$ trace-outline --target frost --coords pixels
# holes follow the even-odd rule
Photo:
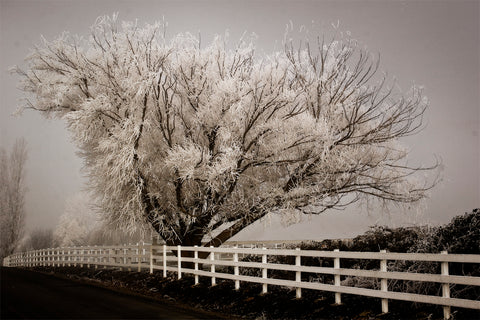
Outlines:
[[[427,101],[417,87],[405,95],[384,79],[376,80],[377,62],[352,39],[343,38],[327,43],[309,43],[308,39],[297,47],[291,42],[284,42],[284,50],[265,56],[255,54],[255,35],[242,37],[235,46],[228,45],[228,33],[205,45],[197,37],[185,32],[165,40],[165,22],[141,26],[138,22],[120,23],[115,16],[98,18],[88,40],[65,34],[51,42],[45,40],[28,58],[28,71],[15,70],[21,77],[22,90],[35,96],[35,102],[25,106],[65,119],[81,154],[104,219],[110,225],[132,230],[140,223],[148,223],[165,238],[180,242],[192,232],[207,233],[220,222],[228,222],[233,234],[272,211],[283,209],[302,210],[307,207],[319,208],[317,213],[330,208],[342,208],[352,202],[371,197],[397,202],[417,202],[432,185],[416,174],[425,169],[406,166],[407,151],[396,142],[399,138],[414,133],[420,128]],[[286,39],[294,27],[287,27]]]

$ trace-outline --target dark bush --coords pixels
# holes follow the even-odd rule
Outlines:
[[[480,254],[480,209],[475,209],[471,212],[454,218],[449,224],[438,227],[409,227],[391,228],[384,226],[375,226],[363,234],[358,236],[351,240],[326,240],[319,242],[313,241],[305,242],[287,248],[291,249],[298,247],[303,250],[323,250],[330,251],[337,249],[344,251],[375,252],[386,250],[390,252],[419,253],[439,253],[445,250],[452,254]],[[403,281],[389,281],[389,290],[436,295],[440,294],[441,286],[434,283]],[[440,263],[429,262],[393,261],[388,264],[389,271],[394,271],[418,273],[440,273]],[[449,263],[449,273],[455,275],[480,276],[480,267],[476,264]],[[367,260],[341,259],[341,268],[366,269],[379,270],[379,261]],[[480,295],[480,288],[472,286],[451,286],[451,296],[460,298],[475,299]],[[352,278],[342,278],[344,285],[351,285],[374,288],[378,287],[378,281],[374,279]],[[309,266],[333,267],[333,259],[302,257],[302,265]],[[307,281],[314,279],[323,283],[333,283],[333,276],[320,274],[302,273],[302,280]],[[291,256],[269,256],[267,262],[293,265],[296,259]],[[288,279],[293,280],[295,276],[295,272],[270,270],[268,276],[272,278]],[[242,268],[241,274],[256,276],[261,276],[261,269],[255,268]],[[243,261],[261,262],[261,256],[250,255],[244,258]]]

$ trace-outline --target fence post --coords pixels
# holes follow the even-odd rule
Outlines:
[[[140,242],[137,242],[137,271],[140,272],[141,272],[141,251],[143,254],[143,246],[141,246]]]
[[[177,247],[177,260],[178,275],[178,279],[181,279],[182,277],[182,270],[181,265],[182,261],[181,256],[181,247],[179,244]]]
[[[264,267],[263,269],[262,267],[262,277],[263,279],[267,279],[268,273],[268,269]],[[266,294],[268,291],[268,285],[265,283],[263,283],[262,286],[262,294]],[[262,257],[262,264],[267,264],[267,254],[263,254]],[[265,251],[268,249],[264,247],[261,249]]]
[[[239,266],[237,265],[239,261],[238,252],[234,252],[233,258],[234,262],[234,274],[235,276],[239,276]],[[235,290],[239,290],[240,288],[240,282],[239,280],[235,280]],[[237,249],[238,247],[238,245],[236,245],[235,244],[234,249]]]
[[[214,286],[216,285],[216,279],[214,275],[215,273],[215,267],[214,262],[215,258],[214,256],[215,254],[212,250],[210,254],[211,266],[211,270],[212,276],[211,281],[211,285]],[[211,246],[209,247],[212,249],[215,247]]]
[[[112,249],[111,247],[110,254],[111,255],[110,257],[111,259],[110,258],[111,265],[112,267],[116,267],[117,265],[117,249],[118,248],[114,247]]]
[[[167,277],[167,252],[166,245],[163,245],[163,262],[162,260],[163,264],[163,277]]]
[[[84,256],[84,246],[81,246],[81,248],[79,252],[80,266],[82,268],[83,268]]]
[[[442,283],[442,297],[445,298],[450,298],[450,287],[449,283]],[[446,276],[450,275],[449,274],[449,266],[448,262],[444,261],[445,262],[441,262],[441,275]],[[451,307],[449,306],[443,306],[444,319],[448,319],[447,320],[451,318]],[[441,254],[446,255],[449,253],[446,251],[442,251]]]
[[[125,244],[121,247],[120,251],[121,250],[123,254],[123,257],[120,257],[120,260],[124,260],[123,261],[121,269],[123,271],[127,270],[126,267],[127,260],[126,255],[127,250],[126,248],[126,244]]]
[[[296,287],[296,297],[297,299],[301,299],[302,295],[302,289],[298,287],[297,289]],[[295,260],[295,265],[297,266],[301,266],[301,257],[300,255],[296,255]],[[296,282],[301,282],[301,271],[297,271],[296,274]],[[300,252],[300,248],[296,248],[295,250]]]
[[[131,272],[132,270],[131,266],[133,263],[134,262],[132,256],[133,253],[132,244],[129,242],[127,249],[128,254],[127,257],[127,261],[129,265],[128,270],[129,271]]]
[[[104,265],[106,269],[111,267],[115,264],[113,262],[112,264],[113,257],[112,257],[114,253],[111,252],[113,252],[113,248],[108,248],[106,249],[105,250],[105,265]]]
[[[150,246],[149,257],[149,262],[150,266],[149,270],[150,274],[153,274],[153,247],[156,241],[154,241],[154,236],[152,239],[152,242]]]
[[[388,299],[384,298],[383,297],[381,301],[382,313],[384,314],[388,313]],[[383,278],[381,280],[381,291],[383,292],[387,292],[388,290],[388,280]],[[387,272],[387,260],[383,258],[380,262],[380,271],[383,272]],[[380,253],[385,253],[388,251],[384,250],[381,250]]]
[[[198,262],[196,261],[194,262],[195,278],[195,284],[196,286],[199,282],[199,277],[197,273],[196,273],[198,270]],[[198,253],[197,249],[198,247],[196,244],[194,247],[194,259],[197,260],[198,258]]]
[[[334,284],[335,286],[339,286],[341,285],[341,281],[340,274],[335,274],[334,277]],[[341,293],[339,292],[335,292],[335,304],[340,305],[341,303]],[[339,257],[335,257],[334,260],[334,269],[340,269],[340,259]],[[339,249],[335,249],[334,252],[340,252],[340,250]]]

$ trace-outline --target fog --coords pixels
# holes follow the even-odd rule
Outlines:
[[[403,141],[409,147],[411,164],[433,164],[437,156],[443,163],[442,181],[432,192],[430,198],[420,207],[413,207],[406,210],[391,208],[390,212],[376,208],[351,208],[346,211],[333,211],[317,217],[303,217],[303,222],[283,228],[290,223],[279,217],[268,218],[247,230],[236,238],[255,238],[263,240],[340,238],[355,235],[373,224],[408,225],[418,223],[442,224],[448,222],[451,218],[480,206],[479,75],[480,71],[479,62],[479,1],[444,1],[438,2],[416,1],[133,1],[44,1],[2,0],[0,4],[0,62],[1,66],[0,107],[0,145],[9,148],[18,137],[25,137],[28,143],[29,157],[27,168],[27,230],[39,227],[54,227],[64,210],[65,199],[81,191],[87,182],[82,172],[82,163],[61,120],[43,118],[40,114],[28,110],[20,117],[12,117],[22,93],[16,87],[17,77],[10,75],[8,69],[14,65],[22,65],[32,46],[39,43],[41,35],[50,40],[65,31],[87,36],[91,25],[98,16],[118,12],[121,20],[138,20],[139,24],[164,19],[169,23],[168,32],[173,35],[179,32],[201,33],[203,42],[208,43],[215,34],[222,34],[228,29],[232,39],[237,39],[245,32],[258,34],[258,48],[268,53],[280,46],[286,24],[291,21],[295,26],[306,25],[313,32],[332,34],[332,24],[338,26],[339,30],[348,31],[371,51],[381,55],[381,69],[397,79],[400,87],[406,91],[412,84],[423,85],[430,102],[425,118],[425,129],[419,134]]]

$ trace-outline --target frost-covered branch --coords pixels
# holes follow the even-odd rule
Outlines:
[[[121,23],[113,16],[98,19],[88,40],[65,35],[32,50],[26,70],[15,69],[22,80],[22,89],[34,96],[33,108],[65,119],[86,163],[91,185],[98,197],[108,224],[132,229],[139,222],[146,222],[171,244],[200,244],[205,235],[223,224],[230,225],[211,242],[219,244],[269,212],[286,209],[320,212],[333,208],[339,208],[370,197],[385,201],[412,203],[423,198],[436,181],[426,179],[423,174],[434,169],[436,165],[424,169],[408,166],[406,150],[400,144],[400,139],[419,132],[428,103],[418,87],[404,94],[383,75],[378,75],[379,61],[352,39],[345,37],[327,42],[322,38],[298,44],[285,40],[283,50],[267,56],[256,54],[254,39],[242,38],[231,50],[226,37],[218,37],[208,46],[202,47],[198,38],[188,34],[180,34],[170,39],[165,38],[164,24],[140,26],[136,23]]]

